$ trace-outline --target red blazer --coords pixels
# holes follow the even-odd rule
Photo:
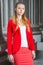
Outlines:
[[[18,26],[18,28],[15,32],[16,24],[13,23],[13,20],[9,20],[8,22],[7,33],[7,44],[8,54],[14,54],[15,53],[20,49],[21,41],[20,28]],[[30,26],[30,31],[29,33],[26,27],[26,29],[27,41],[28,41],[29,49],[34,50],[35,50],[34,40],[32,34],[32,28]],[[30,22],[29,19],[28,22]]]

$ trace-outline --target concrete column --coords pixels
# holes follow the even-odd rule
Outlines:
[[[35,23],[35,0],[34,1],[34,25]]]
[[[8,0],[4,0],[3,3],[3,23],[5,29],[7,27],[8,15]]]
[[[14,12],[13,0],[11,0],[9,1],[10,5],[9,3],[10,9],[10,13],[9,11],[10,14],[8,15],[12,16]]]
[[[40,24],[40,1],[42,0],[39,0],[39,26]]]
[[[40,0],[40,22],[43,26],[43,0]]]
[[[33,0],[31,0],[31,24],[33,24]]]
[[[16,0],[17,3],[19,0]]]
[[[31,1],[29,0],[29,18],[31,18]]]
[[[14,12],[14,7],[16,2],[18,2],[18,0],[10,0],[9,3],[9,17],[13,16]]]
[[[1,21],[2,31],[3,29],[3,0],[1,0]]]
[[[35,18],[34,16],[35,20],[35,25],[39,25],[39,0],[35,0]]]

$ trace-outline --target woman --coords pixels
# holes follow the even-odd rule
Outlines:
[[[25,12],[25,4],[22,2],[18,2],[17,4],[16,2],[15,9],[14,16],[12,16],[8,22],[7,33],[7,43],[8,51],[8,55],[9,61],[15,64],[16,65],[34,65],[34,61],[32,60],[34,60],[36,55],[35,54],[35,49],[36,51],[33,38],[32,33],[32,29],[30,25],[30,20],[26,17]]]

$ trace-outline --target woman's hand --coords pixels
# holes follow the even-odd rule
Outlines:
[[[36,57],[36,54],[34,50],[33,49],[32,54],[33,59],[37,58]]]
[[[14,60],[13,55],[8,55],[8,58],[10,62],[14,63]]]

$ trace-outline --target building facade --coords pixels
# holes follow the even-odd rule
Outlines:
[[[26,5],[26,14],[27,16],[30,20],[31,25],[33,29],[33,35],[35,42],[36,44],[37,42],[38,47],[37,45],[37,50],[43,50],[42,43],[43,45],[43,0],[0,0],[0,16],[1,14],[0,19],[0,44],[1,42],[0,47],[0,51],[4,51],[6,48],[6,37],[7,39],[6,35],[7,31],[7,26],[9,18],[14,14],[14,7],[16,3],[16,2],[21,1],[25,3]],[[41,43],[41,48],[40,46]],[[40,43],[40,44],[39,45],[39,43]]]

